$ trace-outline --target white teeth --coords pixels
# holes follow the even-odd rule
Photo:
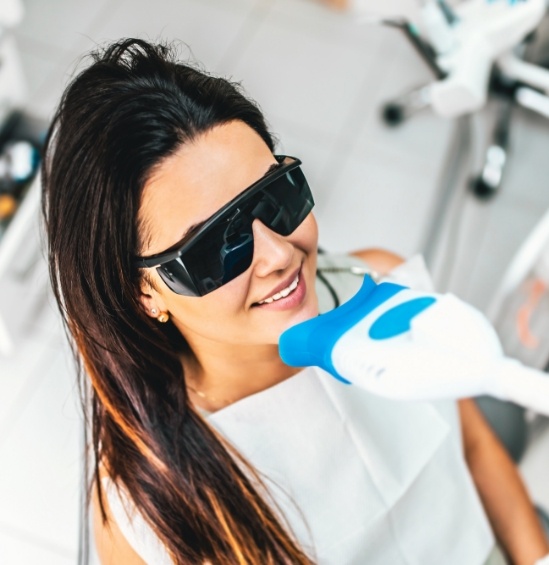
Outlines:
[[[284,289],[272,296],[262,301],[258,302],[258,304],[269,304],[280,299],[281,298],[286,297],[297,288],[299,281],[299,274],[286,289]]]

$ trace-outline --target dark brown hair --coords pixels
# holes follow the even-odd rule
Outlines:
[[[64,93],[47,138],[43,168],[43,212],[47,230],[50,273],[55,295],[79,361],[81,388],[88,391],[95,480],[104,521],[106,517],[98,469],[102,464],[115,484],[121,485],[166,547],[175,563],[250,564],[285,563],[311,563],[271,505],[256,473],[218,435],[189,404],[180,357],[188,345],[172,323],[159,325],[143,312],[138,299],[142,274],[131,264],[140,247],[137,213],[142,189],[154,168],[182,145],[219,124],[239,119],[257,132],[272,151],[275,147],[260,110],[232,82],[207,75],[188,65],[176,62],[171,48],[127,38],[93,55],[93,63],[75,78]]]

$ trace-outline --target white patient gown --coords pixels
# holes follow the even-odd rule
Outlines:
[[[364,391],[341,383],[320,369],[307,368],[295,376],[273,387],[244,399],[208,416],[208,421],[220,431],[261,474],[301,545],[321,565],[481,565],[485,563],[494,547],[493,535],[464,460],[456,405],[452,402],[426,403],[397,402],[375,397]],[[123,533],[145,561],[158,565],[171,563],[165,551],[140,516],[133,512],[127,500],[121,501],[106,481],[111,509]],[[428,290],[429,282],[421,260],[416,258],[395,270],[392,277],[409,285]],[[344,300],[353,294],[361,283],[357,276],[343,290]],[[330,304],[326,289],[319,288],[319,297]],[[336,275],[330,278],[341,295],[341,283]],[[337,265],[353,259],[336,258]],[[333,260],[320,256],[320,265]]]

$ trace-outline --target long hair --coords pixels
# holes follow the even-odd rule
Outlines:
[[[42,172],[44,217],[48,239],[48,256],[53,289],[79,364],[80,386],[84,392],[88,383],[93,456],[93,476],[104,521],[106,517],[100,478],[100,465],[126,493],[167,549],[175,563],[250,564],[311,563],[272,504],[257,474],[193,409],[188,399],[180,356],[188,348],[182,336],[170,322],[160,325],[145,314],[138,299],[142,274],[131,262],[140,249],[137,215],[142,189],[156,166],[183,145],[217,125],[239,119],[255,130],[273,151],[274,144],[259,108],[244,96],[237,85],[177,62],[171,48],[127,38],[93,54],[93,61],[66,89],[47,136]]]

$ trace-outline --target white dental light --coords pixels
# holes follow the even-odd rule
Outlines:
[[[376,284],[366,276],[363,285],[352,299],[332,311],[293,327],[282,334],[279,345],[281,358],[289,365],[299,367],[314,365],[322,368],[339,380],[360,387],[374,394],[398,400],[431,401],[444,398],[453,399],[484,395],[510,401],[549,416],[549,379],[544,372],[524,366],[518,361],[505,357],[496,333],[483,314],[451,295],[426,294],[391,283]]]

